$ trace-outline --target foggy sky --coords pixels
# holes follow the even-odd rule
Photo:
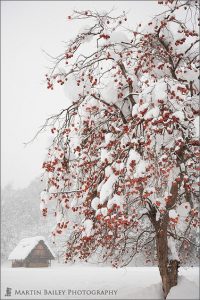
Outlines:
[[[54,91],[47,90],[44,80],[44,76],[50,63],[48,57],[43,53],[42,49],[53,55],[58,55],[64,51],[64,42],[73,37],[79,28],[74,28],[74,23],[67,22],[67,16],[70,15],[74,8],[83,9],[109,10],[114,7],[120,14],[123,10],[130,11],[128,16],[129,24],[134,26],[140,22],[160,11],[156,1],[1,1],[1,32],[2,46],[1,59],[2,63],[1,76],[1,127],[2,147],[1,151],[2,155],[1,159],[2,175],[2,187],[11,182],[15,187],[20,188],[25,187],[29,182],[42,173],[42,163],[44,159],[48,148],[49,132],[43,133],[32,143],[24,148],[24,143],[30,140],[45,121],[47,117],[58,112],[69,103],[61,87],[58,86]],[[82,23],[81,26],[87,23]]]

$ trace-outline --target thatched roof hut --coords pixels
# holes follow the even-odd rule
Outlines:
[[[9,254],[8,260],[12,260],[12,267],[46,267],[50,266],[51,262],[51,260],[55,259],[55,255],[54,253],[45,240],[45,238],[41,236],[35,236],[37,237],[26,238],[21,240],[14,250]]]

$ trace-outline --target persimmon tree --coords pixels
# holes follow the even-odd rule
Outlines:
[[[71,92],[71,103],[59,113],[49,118],[44,127],[51,126],[53,142],[48,152],[48,156],[43,165],[45,172],[46,188],[41,194],[41,209],[44,216],[48,215],[48,207],[50,203],[54,204],[55,224],[52,235],[66,237],[65,260],[72,261],[79,259],[87,260],[95,254],[103,262],[110,262],[114,267],[127,265],[140,250],[149,255],[152,245],[156,244],[157,258],[165,298],[171,287],[177,285],[178,268],[193,247],[197,249],[196,229],[198,224],[198,171],[199,143],[196,123],[199,114],[198,99],[198,70],[199,60],[198,53],[199,39],[197,31],[197,1],[158,1],[164,5],[165,11],[153,18],[146,26],[138,25],[136,29],[130,29],[125,11],[117,18],[113,12],[75,11],[67,18],[69,22],[86,22],[87,26],[66,44],[65,52],[56,58],[52,67],[46,77],[48,89],[53,89],[56,84],[65,85]],[[71,233],[66,236],[66,230]]]

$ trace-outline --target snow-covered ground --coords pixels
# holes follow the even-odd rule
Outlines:
[[[97,267],[96,265],[87,267],[85,265],[75,266],[71,266],[59,264],[54,264],[49,268],[18,268],[12,269],[9,265],[2,266],[1,299],[162,299],[162,292],[158,268],[154,267],[129,267],[121,269],[115,269],[108,267]],[[199,299],[199,268],[181,268],[179,272],[179,286],[173,288],[168,296],[168,299]],[[5,296],[6,292],[7,288],[11,288],[11,296]]]

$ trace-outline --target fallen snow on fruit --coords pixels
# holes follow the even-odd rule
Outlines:
[[[71,265],[57,264],[53,262],[51,267],[47,268],[20,268],[2,267],[2,298],[4,298],[7,286],[12,288],[12,296],[8,299],[163,299],[162,294],[161,282],[158,268],[154,267],[128,267],[119,269],[115,269],[110,267],[98,267],[95,265]],[[198,268],[180,268],[179,286],[173,287],[167,299],[199,299],[198,288],[199,277]],[[84,291],[111,290],[115,290],[117,295],[93,295],[83,296],[80,292]],[[15,295],[15,290],[41,290],[41,295]],[[44,295],[44,289],[51,291],[56,290],[66,290],[65,295]],[[72,294],[72,291],[79,291],[79,295]]]

